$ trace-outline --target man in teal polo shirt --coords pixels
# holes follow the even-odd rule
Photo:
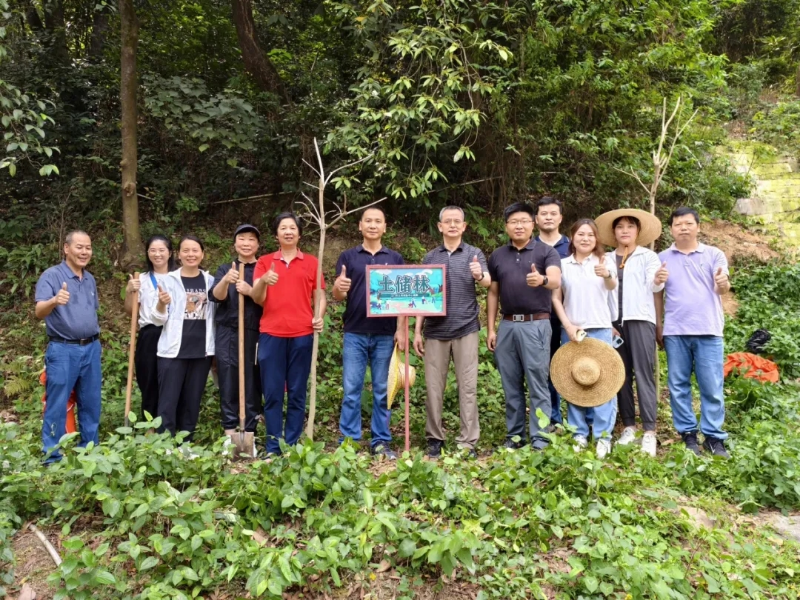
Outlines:
[[[77,230],[67,234],[64,246],[65,259],[61,263],[46,270],[37,282],[35,293],[35,316],[44,319],[49,342],[45,355],[47,400],[42,431],[42,441],[46,464],[60,460],[61,454],[56,447],[65,432],[68,399],[73,389],[76,391],[78,416],[81,440],[80,446],[99,443],[98,432],[101,410],[101,351],[97,313],[99,305],[95,280],[85,269],[92,256],[91,239],[85,232]]]

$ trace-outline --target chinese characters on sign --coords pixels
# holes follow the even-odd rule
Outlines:
[[[417,265],[383,266],[378,265],[368,267],[368,317],[410,315],[445,316],[445,265]]]

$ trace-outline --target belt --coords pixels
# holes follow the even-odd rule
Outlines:
[[[50,343],[51,342],[69,344],[83,346],[88,345],[99,339],[99,334],[94,335],[94,336],[87,338],[71,340],[55,336],[49,336]]]
[[[523,322],[541,320],[548,320],[551,318],[550,313],[536,313],[532,314],[503,314],[503,320],[517,322]]]

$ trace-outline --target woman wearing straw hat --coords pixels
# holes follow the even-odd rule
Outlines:
[[[616,349],[625,364],[625,382],[618,395],[620,412],[624,427],[618,443],[622,445],[630,444],[636,438],[636,419],[633,389],[633,380],[635,375],[640,417],[644,431],[641,450],[653,457],[656,453],[656,435],[657,393],[655,381],[656,347],[656,313],[653,294],[661,291],[667,278],[667,272],[656,254],[645,247],[660,236],[662,229],[660,220],[650,213],[635,209],[620,209],[605,213],[596,219],[600,243],[617,248],[606,254],[608,258],[616,263],[618,275],[618,316],[613,325],[615,331],[625,342]]]
[[[562,260],[562,272],[561,287],[553,291],[553,307],[563,326],[562,343],[579,342],[586,336],[602,341],[610,346],[612,341],[612,321],[617,317],[616,267],[613,261],[606,256],[598,242],[598,230],[592,219],[579,219],[571,228],[570,256]],[[594,407],[594,421],[592,425],[598,458],[604,458],[611,450],[611,436],[617,415],[616,389],[614,395]],[[574,437],[576,451],[588,446],[589,425],[586,420],[586,405],[580,407],[565,395],[568,402],[568,422],[577,429]]]

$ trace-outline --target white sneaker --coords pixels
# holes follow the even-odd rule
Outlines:
[[[588,446],[588,441],[586,437],[581,435],[576,435],[573,439],[574,443],[573,448],[575,452],[580,452]]]
[[[630,427],[625,427],[618,441],[618,445],[627,445],[635,441],[636,435],[636,428],[632,426],[628,426]]]
[[[596,450],[596,454],[598,459],[604,459],[611,450],[612,445],[610,440],[606,439],[600,439],[597,443]]]
[[[642,451],[652,457],[656,456],[657,441],[655,432],[648,431],[644,433],[642,440]]]

